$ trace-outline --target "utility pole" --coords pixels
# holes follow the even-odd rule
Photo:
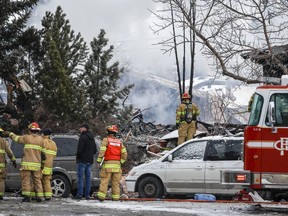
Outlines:
[[[190,28],[190,47],[191,61],[190,78],[189,93],[191,96],[191,102],[192,100],[193,86],[194,70],[194,66],[195,48],[195,32],[193,29],[193,35],[192,32],[192,28]],[[190,17],[192,18],[192,22],[193,28],[195,28],[196,6],[196,0],[190,0],[190,9],[189,14],[190,12]]]
[[[182,95],[181,80],[180,71],[178,55],[177,48],[176,34],[174,20],[174,16],[173,9],[172,0],[170,0],[170,5],[171,15],[172,23],[173,35],[174,49],[176,61],[177,70],[178,78],[179,90],[180,96],[180,100]]]
[[[186,65],[186,42],[185,44],[186,40],[185,35],[186,37],[185,30],[185,24],[184,13],[183,15],[183,72],[182,70],[183,76],[183,81],[182,79],[183,85],[183,94],[185,91],[185,81]]]

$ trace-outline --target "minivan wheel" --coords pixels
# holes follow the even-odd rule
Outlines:
[[[62,175],[56,174],[58,175],[53,175],[52,178],[51,185],[53,196],[59,198],[59,197],[66,198],[69,196],[71,192],[71,188],[69,180],[64,176]]]
[[[160,198],[164,195],[164,191],[162,183],[156,178],[154,177],[146,177],[141,180],[140,180],[138,188],[139,196],[141,198]]]

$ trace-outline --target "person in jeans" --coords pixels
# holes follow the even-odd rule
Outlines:
[[[88,201],[90,198],[90,190],[91,178],[90,180],[91,172],[91,168],[94,161],[94,154],[96,154],[96,145],[95,140],[92,134],[90,133],[88,124],[82,124],[79,129],[81,134],[78,143],[76,157],[77,168],[78,182],[77,192],[76,199],[82,199],[83,195],[83,178],[85,174],[85,197]]]

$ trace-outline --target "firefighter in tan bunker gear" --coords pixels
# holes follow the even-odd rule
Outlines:
[[[7,174],[6,166],[7,162],[5,158],[5,155],[6,153],[12,162],[14,167],[16,168],[17,166],[15,157],[6,140],[2,138],[3,134],[3,130],[4,129],[0,128],[0,200],[3,200],[3,198],[5,190],[5,181]]]
[[[53,131],[49,128],[42,130],[42,136],[45,142],[45,152],[46,158],[42,172],[42,183],[44,194],[44,195],[46,201],[51,200],[52,196],[52,190],[51,186],[52,172],[54,158],[56,157],[57,153],[57,148],[56,144],[53,140],[49,139],[52,132]]]
[[[118,132],[118,128],[114,125],[106,127],[108,135],[107,138],[104,138],[101,144],[100,151],[99,156],[98,154],[97,162],[100,163],[101,170],[100,173],[100,178],[101,178],[99,190],[97,194],[98,200],[102,201],[105,199],[110,179],[111,179],[112,191],[112,200],[117,201],[120,197],[120,182],[122,175],[122,171],[121,166],[126,160],[127,156],[127,152],[125,147],[121,141],[115,137]],[[102,161],[104,163],[101,168]]]
[[[186,92],[182,95],[181,102],[176,111],[176,125],[178,128],[178,145],[182,144],[184,142],[193,138],[196,132],[196,124],[197,116],[199,116],[200,112],[199,108],[193,103],[191,103],[191,99],[190,95]]]
[[[23,152],[23,156],[21,162],[20,174],[22,181],[22,194],[24,197],[23,202],[30,202],[31,192],[31,181],[32,181],[35,189],[36,201],[41,203],[43,196],[43,189],[41,180],[42,172],[41,167],[44,160],[45,162],[45,146],[44,139],[38,134],[41,130],[36,122],[32,122],[29,126],[28,124],[29,134],[24,135],[20,136],[10,132],[5,131],[4,133],[8,134],[9,133],[9,137],[14,141],[20,144],[24,144]]]

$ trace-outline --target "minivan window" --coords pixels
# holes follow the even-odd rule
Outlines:
[[[198,159],[202,159],[204,158],[204,154],[207,141],[198,141],[196,142],[192,142],[183,146],[184,147],[180,148],[173,153],[173,160],[187,160]]]
[[[57,156],[61,157],[64,156],[75,156],[77,151],[78,140],[74,138],[58,138],[59,137],[51,139],[56,143],[57,147]]]
[[[241,160],[242,158],[243,151],[242,144],[243,141],[241,140],[210,140],[208,143],[206,156],[206,160],[212,161],[225,160]]]
[[[13,141],[11,141],[11,147],[10,147],[16,158],[22,158],[23,154],[23,149],[24,145],[22,144],[17,143]]]

